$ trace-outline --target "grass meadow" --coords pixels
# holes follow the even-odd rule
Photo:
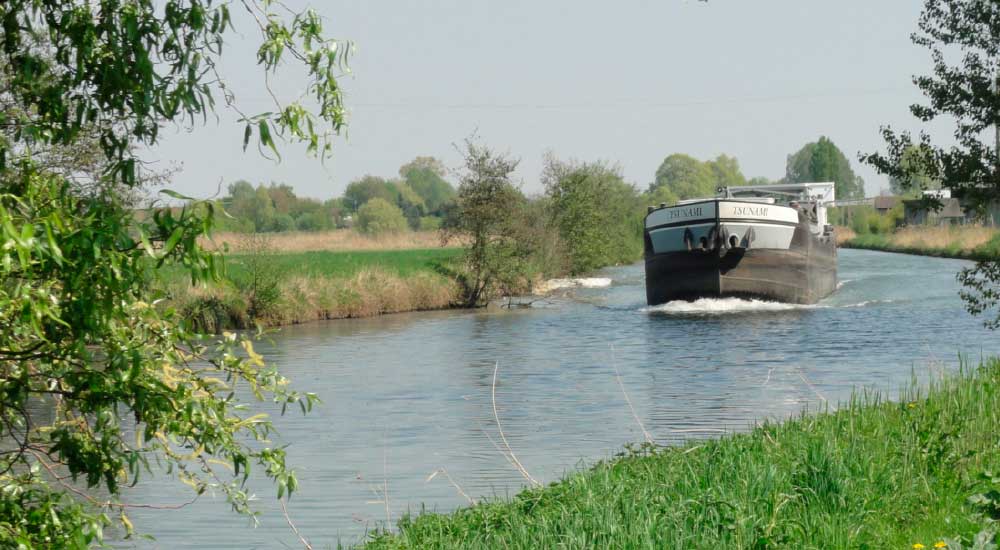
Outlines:
[[[376,533],[365,547],[369,550],[485,548],[522,549],[547,548],[669,548],[686,549],[841,548],[846,549],[973,548],[975,536],[986,536],[1000,515],[1000,362],[992,359],[979,368],[940,378],[921,390],[916,384],[893,403],[874,393],[858,393],[838,410],[807,414],[779,423],[766,422],[745,433],[668,448],[640,447],[549,485],[444,514],[424,513],[402,518],[397,533]]]

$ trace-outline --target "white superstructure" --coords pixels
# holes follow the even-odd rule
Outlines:
[[[826,203],[834,201],[834,184],[830,182],[816,183],[784,184],[733,187],[720,189],[721,197],[680,201],[675,205],[651,209],[646,218],[645,223],[654,254],[713,247],[718,239],[722,239],[724,248],[740,248],[789,249],[796,229],[802,219],[807,221],[811,232],[818,236],[829,232],[827,221]],[[777,204],[775,195],[782,198],[783,204]]]

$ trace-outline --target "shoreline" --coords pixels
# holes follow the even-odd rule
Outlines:
[[[992,357],[976,367],[933,378],[928,389],[913,385],[901,391],[897,401],[889,401],[884,394],[860,390],[840,409],[828,406],[819,412],[805,412],[779,422],[764,421],[745,433],[695,441],[675,447],[627,446],[624,453],[583,470],[571,472],[544,487],[527,488],[513,496],[494,498],[444,514],[426,512],[402,517],[395,532],[377,531],[362,547],[369,550],[405,548],[530,548],[538,547],[649,548],[851,547],[890,548],[950,547],[944,540],[970,542],[990,529],[990,520],[983,518],[997,503],[991,492],[1000,481],[992,474],[1000,464],[1000,450],[995,443],[995,428],[1000,422],[1000,360]]]

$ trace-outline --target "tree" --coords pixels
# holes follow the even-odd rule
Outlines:
[[[682,154],[672,154],[664,159],[656,172],[654,181],[650,186],[649,191],[654,192],[661,187],[665,187],[679,199],[685,199],[716,196],[715,177],[711,168],[706,164],[692,157]]]
[[[962,199],[968,209],[983,211],[1000,198],[1000,3],[992,1],[958,0],[925,0],[918,24],[918,31],[910,36],[913,43],[929,50],[933,61],[932,75],[916,76],[913,80],[928,102],[910,106],[911,113],[921,122],[926,123],[941,118],[954,125],[953,144],[949,146],[935,146],[930,135],[923,130],[916,139],[907,131],[897,132],[890,127],[882,127],[882,134],[887,146],[886,152],[862,155],[861,159],[905,186],[919,185],[923,178],[930,178]],[[961,271],[958,278],[964,285],[961,295],[971,313],[989,315],[985,323],[993,328],[1000,326],[1000,262],[986,261]],[[912,154],[914,146],[921,154]]]
[[[350,183],[347,187],[344,194],[345,204],[352,211],[356,211],[365,203],[374,198],[380,198],[392,204],[397,203],[399,197],[398,190],[387,180],[383,178],[371,175],[367,175]]]
[[[713,174],[714,184],[716,188],[723,187],[728,187],[743,186],[747,184],[747,180],[740,170],[738,161],[734,157],[730,157],[723,154],[718,156],[715,160],[705,162]]]
[[[756,186],[763,185],[769,185],[777,183],[766,177],[758,176],[749,179],[746,185]]]
[[[183,207],[158,209],[138,220],[122,192],[137,188],[145,171],[134,151],[156,145],[162,125],[203,120],[213,111],[217,94],[239,113],[246,147],[250,140],[277,156],[280,140],[304,143],[308,153],[326,155],[345,118],[337,77],[349,48],[323,36],[321,19],[309,10],[287,19],[268,2],[240,0],[260,24],[259,65],[271,77],[290,59],[302,63],[308,78],[309,104],[279,102],[267,113],[244,114],[217,69],[225,37],[233,30],[228,4],[197,0],[161,3],[148,0],[6,0],[0,4],[0,96],[7,107],[0,114],[0,288],[0,436],[6,442],[0,458],[0,546],[24,548],[83,548],[99,543],[110,514],[116,514],[125,533],[133,532],[121,486],[140,482],[150,464],[162,464],[199,494],[211,489],[221,492],[237,512],[254,514],[244,483],[252,464],[276,483],[278,499],[296,490],[297,480],[285,462],[285,450],[269,445],[270,420],[248,409],[242,395],[308,409],[316,397],[289,390],[286,380],[254,351],[252,341],[232,333],[215,342],[194,334],[177,312],[160,306],[146,285],[152,267],[182,265],[195,283],[219,276],[219,257],[202,250],[197,242],[213,228],[214,203],[193,201]],[[96,136],[101,193],[83,193],[66,174],[37,161],[36,153],[75,148],[86,134]],[[91,494],[69,484],[66,476],[99,490]],[[123,437],[125,428],[134,428],[136,437]]]
[[[444,178],[448,174],[448,170],[440,160],[431,156],[419,156],[400,167],[399,172],[400,177],[406,178],[409,172],[415,170],[427,170],[440,178]]]
[[[377,197],[368,201],[358,210],[356,223],[359,231],[366,234],[375,235],[382,235],[403,232],[407,230],[408,224],[400,208],[381,198]]]
[[[249,210],[247,213],[254,224],[255,230],[259,232],[271,231],[276,214],[276,210],[272,201],[271,196],[266,187],[262,184],[257,186],[253,199],[249,206]]]
[[[461,177],[456,198],[447,210],[443,226],[446,240],[457,238],[468,241],[464,257],[466,269],[458,277],[463,287],[466,305],[477,306],[498,295],[510,295],[521,281],[530,255],[530,250],[525,241],[517,238],[521,210],[525,202],[524,197],[511,181],[511,176],[519,162],[468,139],[465,143],[464,156],[464,170]]]
[[[921,167],[925,161],[919,157],[926,153],[917,146],[911,146],[904,151],[900,159],[901,164],[908,175],[903,179],[894,175],[889,176],[890,191],[895,195],[922,196],[922,191],[940,189],[941,182],[923,173]]]
[[[408,186],[422,198],[428,213],[438,213],[443,204],[455,196],[455,189],[432,167],[413,166],[417,161],[415,161],[403,166],[400,170],[401,175],[405,180]],[[429,157],[418,157],[418,160]]]
[[[630,261],[639,256],[642,246],[642,212],[638,194],[635,188],[624,181],[618,168],[601,163],[564,163],[550,156],[546,162],[542,180],[550,201],[550,211],[570,258],[570,269],[573,274],[587,272],[606,265]]]
[[[797,152],[789,156],[787,160],[785,181],[789,183],[798,183],[831,181],[835,183],[835,194],[838,199],[860,198],[864,196],[863,180],[854,173],[847,158],[833,142],[822,135],[817,142],[812,142],[805,145]]]
[[[424,216],[427,210],[423,198],[418,194],[404,181],[394,181],[390,183],[397,197],[396,204],[403,213],[409,224],[412,229],[418,229],[420,224],[420,218]]]

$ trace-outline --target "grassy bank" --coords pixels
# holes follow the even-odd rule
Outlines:
[[[249,328],[257,324],[272,326],[291,324],[315,320],[373,316],[386,313],[450,308],[458,299],[458,287],[452,279],[440,273],[442,267],[457,259],[463,251],[456,248],[384,250],[322,251],[286,252],[270,243],[266,252],[226,254],[224,280],[209,286],[191,286],[183,269],[167,270],[160,274],[160,282],[170,297],[169,303],[202,330],[217,331],[228,328]]]
[[[990,260],[1000,258],[1000,233],[994,228],[971,226],[942,226],[938,227],[924,226],[904,227],[892,233],[878,233],[858,234],[846,227],[837,227],[838,245],[847,248],[857,248],[931,256],[977,260]]]
[[[1000,362],[993,360],[976,371],[937,380],[929,390],[905,392],[897,404],[869,394],[857,396],[839,412],[806,415],[778,424],[766,423],[749,433],[694,443],[679,448],[643,449],[570,475],[558,483],[444,515],[426,514],[400,520],[398,534],[378,534],[365,546],[369,549],[433,548],[910,548],[919,543],[929,548],[944,540],[972,540],[987,523],[984,512],[996,519],[1000,510],[1000,447],[996,436],[1000,427]]]

